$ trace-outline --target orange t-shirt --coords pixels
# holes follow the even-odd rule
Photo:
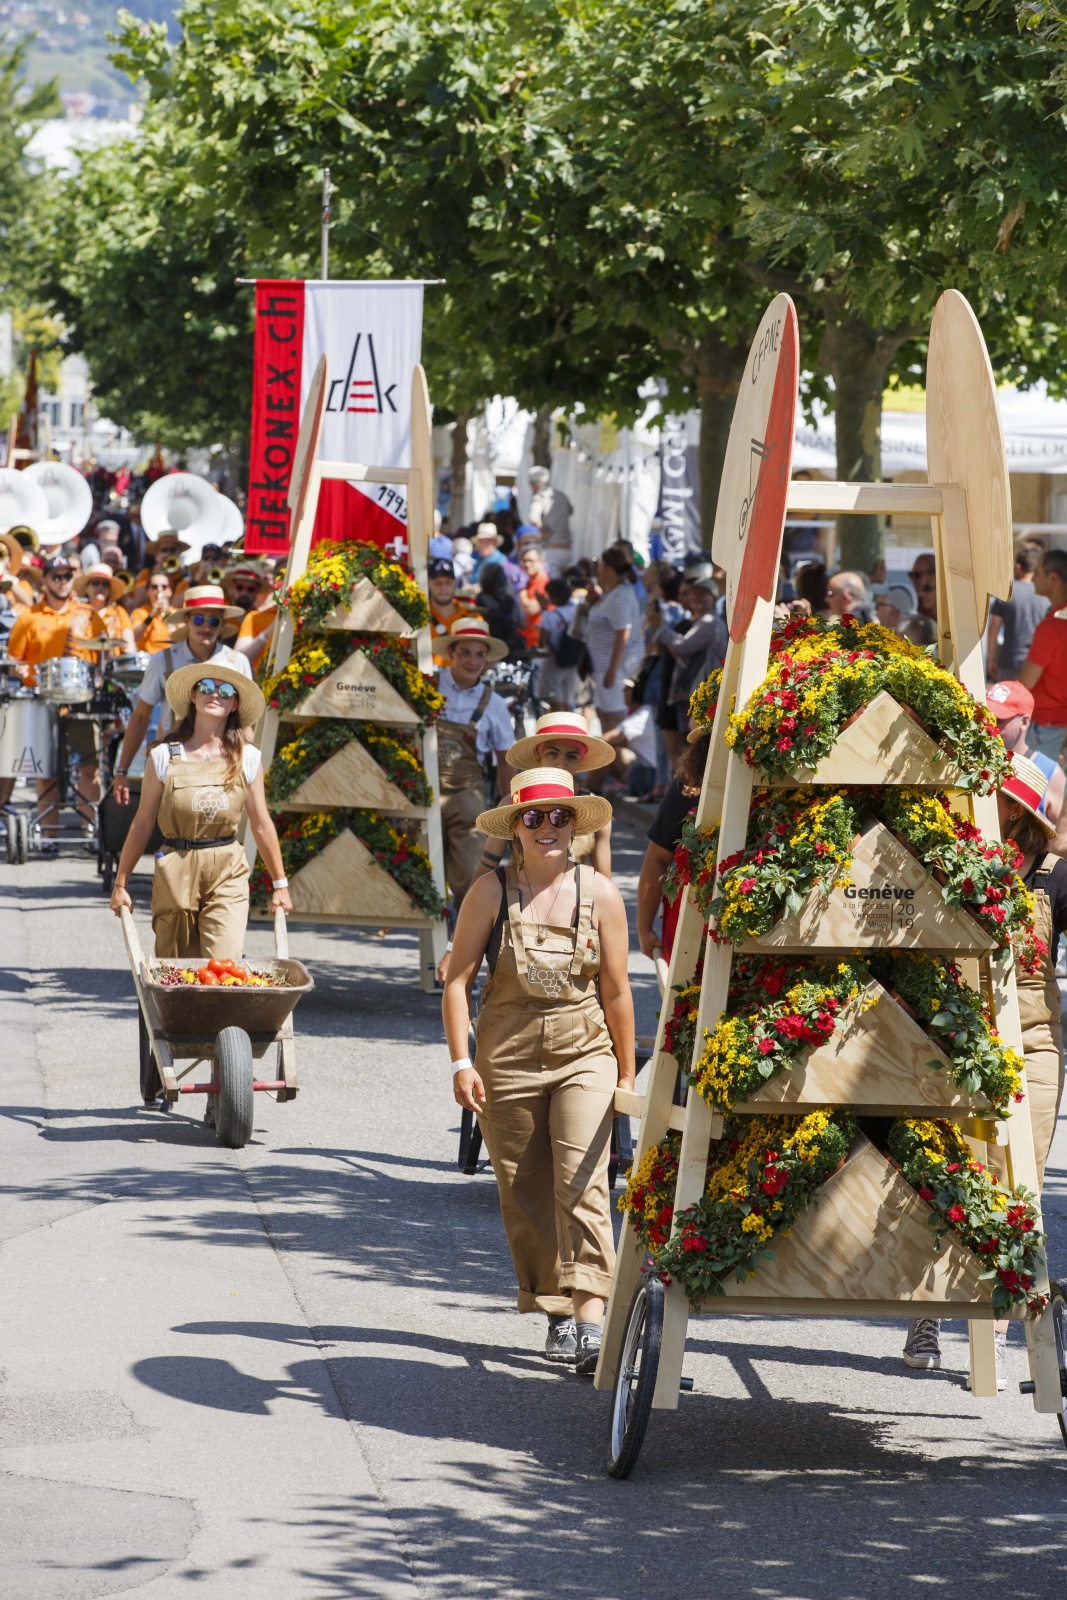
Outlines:
[[[431,631],[433,642],[433,663],[439,666],[448,666],[451,659],[449,653],[439,641],[449,634],[452,625],[463,617],[479,615],[476,608],[462,601],[454,601],[454,609],[449,615],[438,608],[431,599],[429,605],[431,616]]]
[[[523,593],[530,598],[542,598],[542,610],[527,621],[523,631],[528,649],[536,649],[541,621],[544,614],[544,607],[547,600],[546,592],[550,574],[545,571],[530,579]]]
[[[73,655],[95,662],[100,658],[98,653],[78,649],[75,640],[102,637],[106,630],[98,615],[84,602],[72,601],[57,611],[43,599],[17,617],[8,639],[8,653],[14,659],[26,662],[31,669],[26,681],[30,687],[36,686],[35,666],[41,661],[67,655]]]
[[[246,639],[257,639],[266,634],[276,620],[278,613],[278,607],[275,601],[260,609],[253,609],[246,613],[238,627],[237,640]],[[258,663],[269,641],[264,636],[262,643],[252,660]]]
[[[104,606],[98,614],[109,637],[120,637],[130,626],[130,619],[126,609],[118,602]]]
[[[171,633],[161,614],[152,618],[151,607],[146,605],[136,609],[130,619],[130,625],[134,628],[151,618],[139,644],[135,643],[137,649],[152,654],[158,653],[172,644]]]

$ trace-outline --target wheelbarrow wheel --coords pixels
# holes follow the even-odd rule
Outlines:
[[[659,1366],[664,1312],[664,1289],[659,1279],[645,1276],[635,1293],[627,1321],[612,1398],[611,1438],[607,1464],[608,1473],[617,1480],[628,1477],[637,1461],[648,1425]]]
[[[252,1135],[254,1114],[253,1061],[251,1042],[246,1032],[238,1027],[227,1027],[217,1035],[215,1045],[215,1076],[219,1086],[216,1108],[216,1130],[220,1145],[237,1150],[246,1145]]]
[[[1050,1285],[1050,1302],[1054,1326],[1062,1394],[1067,1398],[1067,1283],[1053,1281]],[[1057,1418],[1065,1446],[1067,1446],[1067,1416],[1062,1408]]]
[[[142,1098],[146,1106],[153,1106],[162,1093],[162,1084],[153,1052],[148,1031],[142,1011],[138,1008],[139,1073]]]

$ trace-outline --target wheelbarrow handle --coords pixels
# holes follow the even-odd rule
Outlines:
[[[135,922],[129,907],[123,905],[120,909],[120,921],[129,958],[136,973],[140,973],[144,962],[143,954]]]
[[[651,954],[655,968],[661,997],[666,994],[669,974],[668,964],[664,958],[663,947],[657,944],[653,946]]]
[[[284,960],[289,959],[289,949],[287,925],[285,911],[279,907],[275,912],[274,922],[275,954],[277,959]]]

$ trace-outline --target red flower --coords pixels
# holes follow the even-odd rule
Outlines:
[[[771,1038],[764,1037],[759,1042],[758,1047],[762,1055],[767,1055],[774,1051],[775,1047],[775,1043]]]
[[[746,895],[751,893],[757,888],[757,879],[749,877],[743,880],[740,885],[740,892]]]
[[[954,1223],[963,1223],[966,1219],[966,1214],[963,1207],[958,1204],[950,1208],[946,1214],[947,1220]]]
[[[919,1198],[927,1202],[931,1202],[935,1197],[935,1192],[926,1185],[918,1190]]]

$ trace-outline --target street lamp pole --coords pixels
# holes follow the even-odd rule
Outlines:
[[[329,168],[324,168],[323,173],[321,231],[321,277],[324,282],[329,279],[329,243],[332,187]]]

